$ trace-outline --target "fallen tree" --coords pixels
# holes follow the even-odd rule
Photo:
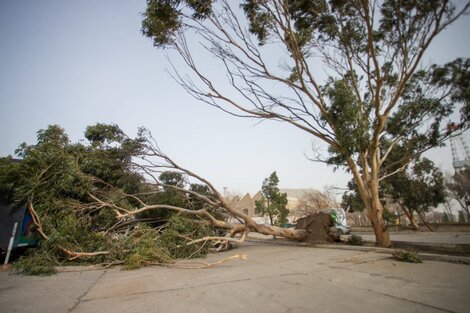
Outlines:
[[[43,239],[39,247],[22,258],[15,267],[19,272],[39,274],[50,273],[55,265],[74,263],[101,264],[105,266],[122,265],[126,270],[153,264],[172,264],[177,260],[201,256],[212,250],[219,251],[229,248],[233,243],[242,243],[251,232],[302,241],[307,238],[308,231],[304,229],[287,229],[275,226],[260,225],[247,215],[237,210],[219,192],[209,180],[179,165],[161,150],[149,131],[141,128],[137,138],[131,139],[115,125],[98,124],[87,128],[85,135],[89,142],[72,144],[62,129],[55,125],[38,132],[38,143],[33,145],[22,144],[16,153],[23,159],[18,163],[7,157],[0,160],[0,191],[8,196],[12,203],[17,204],[26,202],[37,230]]]
[[[190,215],[197,216],[205,221],[210,223],[210,226],[228,229],[233,237],[237,234],[241,234],[242,238],[250,232],[255,232],[263,234],[283,237],[288,239],[301,240],[305,239],[305,232],[302,230],[297,230],[287,229],[275,226],[269,226],[258,224],[247,215],[237,210],[225,200],[219,191],[215,188],[211,182],[195,173],[179,165],[168,156],[162,152],[153,138],[150,133],[147,133],[145,142],[143,144],[144,149],[141,163],[135,163],[136,168],[149,177],[152,184],[161,188],[170,188],[189,198],[193,197],[200,201],[204,204],[202,209],[196,210],[192,210],[162,205],[158,206],[148,205],[140,201],[140,207],[133,210],[122,213],[116,212],[120,218],[139,213],[148,210],[163,208],[180,212]],[[155,174],[161,173],[162,170],[180,174],[190,180],[207,187],[209,191],[209,195],[205,195],[190,189],[173,185],[167,185],[162,183]],[[237,219],[241,224],[231,224],[214,216],[209,210],[219,211],[224,214]],[[219,237],[211,240],[228,240]]]

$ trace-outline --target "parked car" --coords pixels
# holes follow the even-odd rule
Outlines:
[[[336,224],[335,227],[336,231],[338,234],[339,235],[350,234],[351,232],[351,227],[346,225]]]

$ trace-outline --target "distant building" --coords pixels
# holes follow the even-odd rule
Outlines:
[[[249,216],[250,217],[256,216],[255,209],[255,201],[260,200],[263,198],[261,192],[257,192],[253,197],[248,193],[238,201],[235,205],[235,209]]]
[[[263,198],[261,191],[258,191],[253,197],[248,193],[240,199],[235,203],[235,209],[249,216],[249,217],[260,216],[255,211],[255,201],[260,200]],[[288,208],[291,213],[296,209],[300,199],[305,193],[315,192],[315,189],[280,189],[280,193],[286,193],[288,202],[286,207]]]

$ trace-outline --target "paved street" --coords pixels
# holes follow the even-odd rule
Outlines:
[[[146,268],[134,271],[122,271],[118,269],[64,273],[49,277],[29,277],[0,273],[0,307],[2,312],[167,312],[344,312],[352,313],[377,312],[468,312],[470,304],[470,266],[429,261],[422,264],[410,264],[398,262],[383,254],[291,246],[277,246],[248,243],[237,249],[220,254],[210,255],[204,262],[214,262],[236,254],[246,254],[249,259],[232,261],[212,268],[200,269],[181,269],[158,267]]]

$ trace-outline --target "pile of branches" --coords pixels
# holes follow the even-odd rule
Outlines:
[[[16,152],[22,161],[16,162],[10,158],[0,159],[0,191],[8,196],[10,201],[15,204],[27,203],[35,225],[43,240],[38,247],[20,259],[16,264],[17,271],[22,273],[43,274],[53,272],[56,265],[73,264],[99,264],[105,266],[122,265],[126,270],[154,264],[171,264],[178,260],[202,256],[209,252],[227,249],[234,243],[242,243],[250,231],[292,239],[301,240],[306,236],[302,230],[290,230],[272,226],[259,225],[246,215],[234,209],[208,180],[181,166],[163,153],[149,131],[140,128],[137,138],[130,138],[115,125],[98,124],[87,128],[85,135],[88,142],[71,144],[63,129],[55,125],[38,132],[38,142],[34,145],[22,144]],[[228,220],[238,220],[230,224]]]

